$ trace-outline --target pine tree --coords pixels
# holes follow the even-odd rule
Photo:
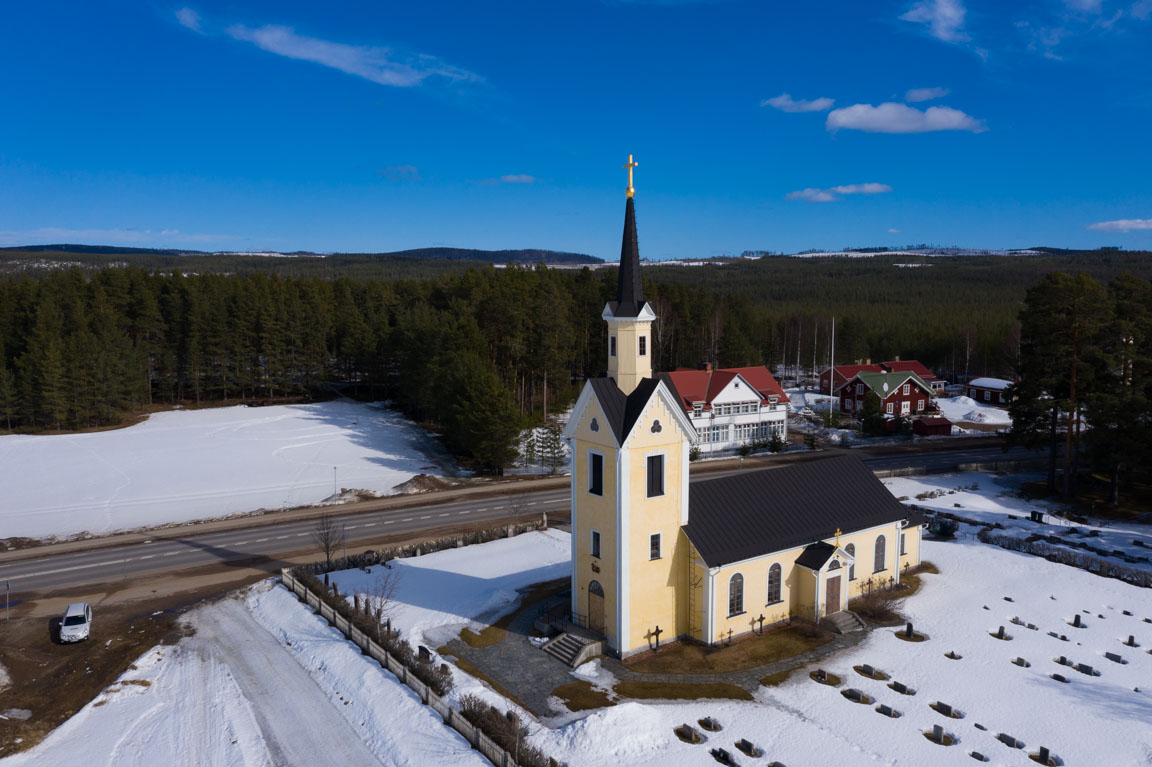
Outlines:
[[[549,470],[549,474],[555,474],[558,469],[566,463],[567,457],[561,429],[557,422],[550,420],[546,426],[541,449],[542,462]]]
[[[2,347],[0,347],[0,419],[3,419],[6,429],[11,431],[13,427],[13,422],[17,412],[18,401],[15,376],[8,367],[5,360]]]
[[[862,402],[859,414],[860,430],[862,434],[869,436],[885,436],[887,429],[886,419],[881,411],[881,402],[879,396],[873,391],[869,391]]]

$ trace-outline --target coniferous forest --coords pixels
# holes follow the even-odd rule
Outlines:
[[[458,264],[449,272],[439,263],[421,278],[324,277],[287,258],[265,267],[225,272],[154,271],[138,266],[90,266],[0,277],[0,429],[27,431],[66,430],[115,425],[143,409],[327,395],[335,386],[360,396],[391,400],[410,416],[442,434],[449,448],[481,469],[499,470],[511,461],[518,429],[570,404],[583,377],[600,374],[607,365],[603,304],[615,296],[616,270]],[[836,319],[835,360],[918,358],[951,380],[976,375],[1013,375],[1020,358],[1019,316],[1027,289],[1051,269],[1073,269],[1105,281],[1125,271],[1148,277],[1148,254],[1106,253],[1036,257],[918,259],[927,265],[912,269],[883,259],[766,259],[700,267],[650,266],[644,269],[646,297],[655,304],[654,364],[664,370],[710,362],[722,366],[765,364],[784,374],[805,377],[829,364],[832,317]]]

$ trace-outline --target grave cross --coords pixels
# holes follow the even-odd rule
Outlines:
[[[759,631],[760,635],[763,635],[763,624],[765,620],[765,617],[762,613],[757,620],[759,624]]]
[[[657,625],[655,629],[652,633],[655,639],[655,650],[659,650],[659,637],[661,633],[663,633],[662,629]]]

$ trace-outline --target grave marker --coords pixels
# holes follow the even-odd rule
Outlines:
[[[1059,682],[1064,683],[1068,682],[1067,678],[1060,674],[1055,673],[1051,675],[1051,678]]]
[[[875,676],[875,670],[872,666],[867,664],[862,664],[861,669],[865,675],[870,676]]]
[[[1041,764],[1048,765],[1050,760],[1050,753],[1048,747],[1040,746],[1037,756]]]
[[[1139,645],[1135,643],[1134,639],[1134,635],[1129,635],[1126,645],[1132,647],[1138,647]]]
[[[1124,662],[1123,658],[1119,654],[1111,652],[1105,652],[1105,658],[1113,662],[1123,664]]]
[[[932,738],[935,742],[939,743],[943,743],[943,730],[942,726],[938,725],[933,725]]]
[[[952,718],[953,714],[952,707],[948,704],[943,703],[938,701],[935,708],[937,712],[947,717]]]

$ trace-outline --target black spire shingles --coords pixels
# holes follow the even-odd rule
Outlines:
[[[611,308],[614,317],[637,317],[645,305],[642,288],[642,284],[633,198],[628,196],[626,204],[626,212],[619,270],[619,280],[617,300]]]

